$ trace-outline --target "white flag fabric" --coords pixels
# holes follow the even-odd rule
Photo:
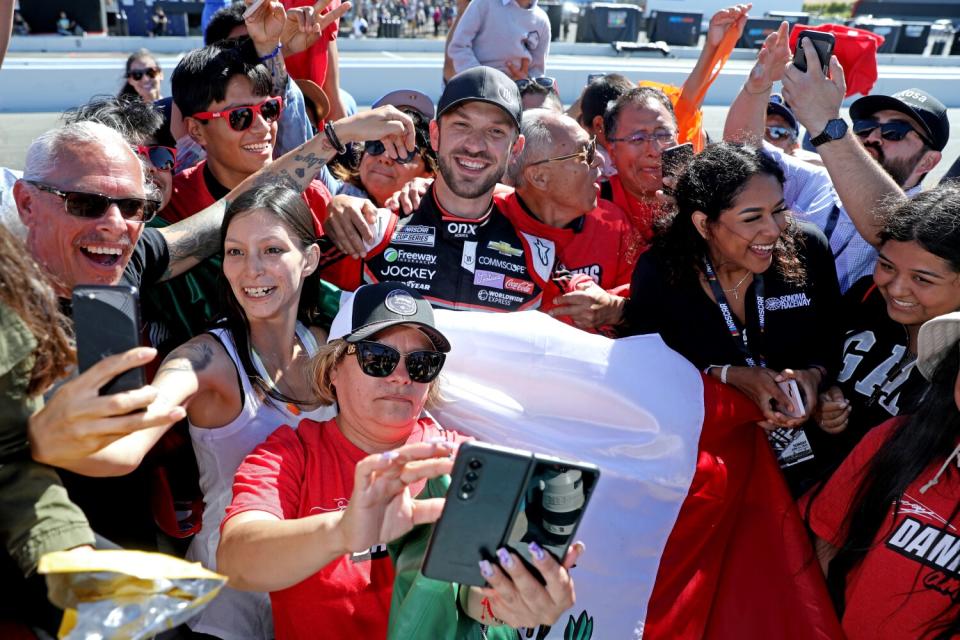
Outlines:
[[[575,638],[590,639],[584,632],[585,619],[592,619],[593,638],[639,638],[663,550],[689,488],[696,466],[700,433],[704,418],[703,383],[699,371],[655,335],[614,340],[575,329],[537,311],[504,314],[435,310],[438,327],[453,344],[442,375],[442,405],[433,411],[440,424],[488,442],[598,464],[602,474],[578,534],[588,549],[573,572],[578,600],[569,620],[560,620],[547,637],[560,639],[569,625]]]

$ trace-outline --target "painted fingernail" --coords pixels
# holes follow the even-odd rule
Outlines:
[[[585,543],[582,541],[575,541],[574,546],[578,547],[581,553],[585,551],[586,547]]]
[[[501,548],[496,551],[500,564],[506,568],[513,568],[514,564],[514,560],[512,556],[506,548]]]
[[[493,576],[493,570],[490,562],[486,560],[480,560],[479,563],[480,572],[484,578],[489,578]]]
[[[541,561],[545,560],[545,552],[536,541],[529,542],[528,548],[531,554],[536,560]]]
[[[390,451],[386,451],[381,454],[381,460],[386,461],[390,461],[395,459],[399,456],[398,452],[392,450]]]

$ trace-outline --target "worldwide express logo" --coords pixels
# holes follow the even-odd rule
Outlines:
[[[383,257],[386,262],[391,263],[399,262],[402,263],[424,265],[435,265],[437,260],[437,256],[432,254],[409,251],[392,247],[388,247],[383,253]]]

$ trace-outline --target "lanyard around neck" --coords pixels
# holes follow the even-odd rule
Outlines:
[[[750,347],[746,327],[741,325],[731,309],[724,292],[709,258],[704,257],[703,261],[706,278],[732,338],[748,366],[766,366],[765,358],[761,355],[755,357]],[[762,274],[756,274],[754,278],[754,292],[758,313],[759,335],[763,336],[765,328],[765,308],[764,285]]]

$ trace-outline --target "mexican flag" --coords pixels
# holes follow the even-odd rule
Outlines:
[[[568,618],[524,638],[621,639],[767,638],[811,640],[843,637],[802,522],[761,429],[755,425],[761,414],[744,395],[702,374],[655,335],[614,340],[580,331],[536,311],[502,314],[436,310],[438,326],[454,345],[443,371],[443,405],[433,413],[442,425],[493,443],[599,464],[602,474],[578,534],[588,548],[573,571],[578,599]]]

